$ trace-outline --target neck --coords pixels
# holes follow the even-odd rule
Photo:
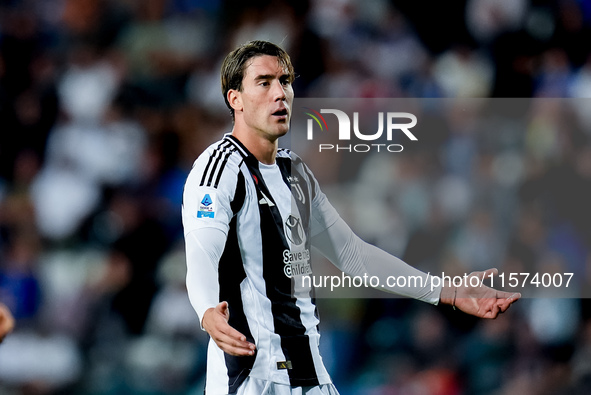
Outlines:
[[[278,148],[278,139],[274,138],[270,139],[256,133],[244,131],[242,129],[234,127],[231,134],[235,137],[247,148],[249,152],[253,154],[258,161],[264,164],[274,164]]]

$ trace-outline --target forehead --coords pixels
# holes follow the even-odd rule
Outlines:
[[[278,58],[274,56],[266,55],[259,55],[252,58],[248,61],[246,65],[244,77],[245,79],[250,78],[250,79],[255,78],[258,76],[267,75],[283,75],[288,73],[287,68],[281,65]]]

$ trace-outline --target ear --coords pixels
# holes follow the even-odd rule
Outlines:
[[[227,98],[230,105],[234,110],[235,112],[242,111],[243,107],[243,105],[240,91],[232,89],[230,89],[227,94]]]

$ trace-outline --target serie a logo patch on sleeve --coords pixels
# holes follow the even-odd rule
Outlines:
[[[215,214],[215,200],[216,198],[215,193],[207,193],[202,196],[199,204],[199,208],[197,214],[197,218],[214,218]]]

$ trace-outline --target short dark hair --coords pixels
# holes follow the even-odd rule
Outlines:
[[[293,82],[295,76],[294,69],[289,56],[286,51],[277,45],[266,41],[256,40],[245,43],[228,54],[224,60],[221,69],[221,83],[222,91],[226,104],[234,120],[234,110],[228,101],[227,94],[229,90],[234,89],[240,91],[242,88],[242,82],[247,61],[252,58],[258,56],[267,55],[276,57],[281,65],[286,69],[289,76],[289,82]]]

